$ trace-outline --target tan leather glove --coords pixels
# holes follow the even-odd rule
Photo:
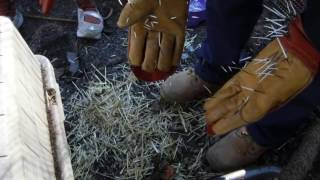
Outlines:
[[[312,80],[319,65],[320,56],[314,50],[308,51],[313,48],[302,38],[297,40],[296,35],[293,41],[282,41],[289,46],[283,47],[279,39],[272,42],[263,50],[259,53],[257,57],[225,84],[213,97],[208,99],[204,106],[208,127],[208,134],[223,134],[234,129],[259,120],[271,111],[278,108],[283,105],[309,85]],[[290,51],[286,52],[286,47],[290,47]]]
[[[129,43],[128,52],[129,63],[133,66],[142,66],[142,70],[149,72],[154,72],[157,70],[166,72],[176,67],[179,63],[183,49],[184,43],[185,30],[187,15],[188,0],[129,0],[121,13],[118,22],[118,26],[122,28],[125,27],[130,26],[128,39]]]

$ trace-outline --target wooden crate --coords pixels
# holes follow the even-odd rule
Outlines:
[[[63,110],[59,88],[55,80],[53,68],[48,59],[43,56],[34,55],[24,40],[9,19],[4,17],[0,17],[0,180],[38,180],[63,179],[68,180],[73,178],[69,147],[67,143],[63,122],[64,118]]]

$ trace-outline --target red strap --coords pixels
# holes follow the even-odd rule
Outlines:
[[[289,34],[285,37],[281,38],[281,41],[285,48],[300,59],[313,73],[317,73],[318,69],[319,69],[320,59],[320,53],[313,47],[311,43],[306,36],[303,30],[303,27],[300,18],[297,18],[290,24],[289,29]]]

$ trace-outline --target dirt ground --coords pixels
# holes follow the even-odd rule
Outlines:
[[[83,71],[87,70],[90,66],[92,64],[98,67],[101,66],[109,66],[126,61],[126,53],[125,48],[122,44],[126,42],[126,30],[117,28],[115,24],[119,12],[120,4],[116,1],[97,1],[101,13],[105,18],[112,9],[113,13],[109,19],[105,21],[105,29],[101,40],[97,41],[85,40],[78,40],[76,37],[76,31],[77,25],[76,21],[73,23],[68,22],[50,21],[39,19],[25,17],[25,22],[20,31],[35,53],[44,54],[50,59],[56,69],[56,73],[62,87],[63,86],[71,81],[77,81],[83,75]],[[56,5],[49,16],[75,20],[77,19],[76,5],[72,0],[70,1],[57,0]],[[42,16],[35,1],[29,0],[27,1],[21,0],[19,6],[24,15],[35,16]],[[78,72],[74,73],[68,72],[67,52],[74,52],[78,54],[80,58],[80,68]]]
[[[119,29],[116,25],[116,21],[121,8],[120,4],[115,0],[97,0],[98,7],[103,16],[107,16],[110,11],[113,10],[111,17],[105,21],[105,28],[103,34],[102,39],[97,41],[85,40],[80,40],[76,38],[76,28],[77,24],[74,22],[61,22],[36,18],[36,16],[42,16],[39,12],[39,10],[35,0],[19,0],[19,8],[25,16],[25,21],[21,29],[21,33],[32,49],[36,53],[45,55],[51,60],[55,68],[57,78],[61,87],[62,91],[63,100],[66,100],[75,89],[73,83],[80,87],[90,78],[90,71],[93,65],[97,67],[106,67],[113,71],[112,66],[121,63],[127,62],[126,53],[126,45],[127,33],[125,29]],[[301,140],[301,133],[299,133],[298,138],[291,139],[286,145],[276,149],[268,151],[259,161],[256,165],[272,165],[285,166],[293,152],[298,146]],[[49,17],[57,17],[72,20],[76,20],[76,6],[73,1],[57,0],[56,5]],[[76,52],[79,56],[79,62],[80,68],[76,71],[70,72],[66,56],[68,52]],[[195,37],[193,44],[193,48],[203,40],[206,34],[204,26],[194,30],[188,31],[190,37]],[[196,55],[192,53],[193,49],[189,49],[184,55],[186,57],[184,61],[185,67],[196,62]],[[317,160],[313,171],[309,174],[307,179],[320,179],[319,166],[319,160]],[[70,130],[66,125],[67,131]]]

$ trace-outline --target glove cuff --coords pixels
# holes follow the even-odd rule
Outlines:
[[[288,36],[281,38],[281,42],[286,49],[291,53],[298,57],[306,66],[312,73],[316,74],[319,68],[320,60],[320,52],[317,51],[312,45],[304,33],[302,26],[301,19],[297,18],[290,24],[289,28],[289,32]]]

